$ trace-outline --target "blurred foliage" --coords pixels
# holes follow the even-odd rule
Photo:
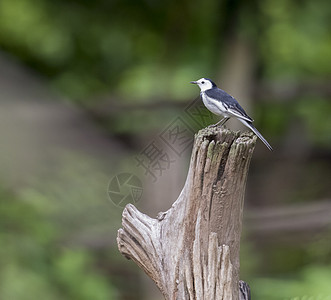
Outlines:
[[[4,190],[0,190],[0,227],[5,230],[1,230],[0,239],[1,248],[0,253],[0,299],[7,299],[23,300],[34,299],[111,299],[116,299],[117,292],[107,279],[96,267],[96,257],[82,248],[68,248],[58,243],[62,231],[53,223],[32,205]]]
[[[258,300],[270,299],[271,300],[295,300],[306,299],[319,300],[331,300],[331,288],[330,284],[331,278],[331,266],[324,265],[307,266],[302,269],[299,274],[291,277],[283,278],[263,278],[255,279],[251,284],[252,292],[252,298]]]
[[[97,96],[111,94],[113,104],[155,102],[161,98],[176,101],[192,99],[198,94],[187,82],[202,76],[217,76],[224,60],[225,50],[232,36],[239,36],[254,45],[257,57],[257,72],[260,79],[293,82],[326,79],[331,75],[331,39],[329,33],[331,29],[331,3],[326,0],[311,1],[273,0],[261,1],[255,0],[248,3],[242,0],[230,1],[207,0],[202,4],[197,1],[163,1],[153,2],[145,0],[110,1],[100,0],[92,1],[78,0],[60,1],[40,0],[1,0],[0,5],[0,46],[49,78],[51,85],[69,99],[92,105]],[[330,147],[330,118],[320,116],[330,109],[327,99],[319,97],[310,101],[306,98],[297,99],[293,113],[301,117],[307,125],[308,135],[315,144]],[[267,121],[261,124],[267,128],[266,134],[282,135],[291,118],[286,103],[274,106],[266,94],[267,108],[262,111]],[[126,111],[114,116],[111,127],[114,132],[128,133],[136,126],[125,126],[133,120]],[[160,126],[160,122],[151,119],[140,129],[146,130]],[[162,118],[165,123],[164,110],[154,112],[156,119]]]
[[[275,78],[286,78],[293,79],[311,77],[322,77],[331,74],[330,58],[331,54],[330,21],[330,2],[326,0],[313,1],[254,1],[248,5],[243,1],[220,1],[212,0],[204,1],[203,5],[197,1],[163,1],[153,2],[144,0],[110,1],[101,0],[91,1],[79,0],[60,1],[40,0],[1,0],[0,5],[0,45],[50,78],[54,85],[71,98],[83,100],[97,93],[105,92],[111,89],[130,99],[144,99],[159,96],[183,99],[193,92],[183,83],[206,74],[216,75],[215,64],[218,64],[222,53],[219,48],[227,43],[228,32],[236,30],[256,44],[264,76]],[[234,23],[238,17],[238,26]]]
[[[261,21],[265,26],[263,33],[259,38],[261,51],[265,64],[266,75],[269,77],[296,78],[306,78],[312,76],[320,78],[331,75],[331,65],[325,61],[330,61],[331,39],[329,32],[331,27],[330,14],[330,2],[326,0],[321,0],[313,2],[309,1],[296,1],[286,0],[276,1],[268,0],[259,2],[261,11]]]
[[[331,110],[331,102],[324,99],[314,98],[307,98],[305,97],[298,103],[296,109],[296,113],[307,123],[307,127],[309,136],[314,142],[323,146],[331,145],[331,137],[330,133],[331,131],[331,119],[329,115]]]
[[[215,33],[217,26],[214,26],[217,18],[209,15],[216,5],[216,1],[210,0],[205,2],[203,15],[198,4],[189,6],[189,3],[160,1],[153,3],[146,1],[59,1],[35,0],[5,0],[0,2],[0,45],[10,51],[51,78],[54,84],[71,97],[81,99],[119,85],[120,90],[134,89],[138,87],[136,93],[145,96],[151,85],[160,82],[163,89],[169,82],[159,81],[162,79],[178,78],[175,73],[166,70],[164,66],[170,62],[167,58],[171,54],[170,68],[177,68],[177,64],[180,60],[187,69],[178,69],[178,76],[183,73],[189,76],[194,68],[191,63],[195,61],[195,66],[203,65],[195,57],[203,55],[208,59],[211,49],[211,38]],[[193,17],[199,12],[200,18],[197,23]],[[158,81],[150,82],[156,76]],[[158,89],[159,85],[153,86]],[[178,42],[182,47],[178,47]]]
[[[115,133],[132,145],[138,133],[147,135],[168,124],[177,116],[188,117],[182,114],[187,101],[195,98],[198,92],[187,83],[202,76],[217,77],[227,58],[226,51],[233,38],[243,39],[253,45],[256,90],[265,82],[277,82],[280,89],[301,82],[329,82],[331,74],[331,2],[327,0],[304,1],[282,0],[245,0],[167,1],[133,0],[118,1],[98,0],[0,0],[0,47],[48,79],[50,85],[68,99],[90,108],[96,108],[103,96],[113,107],[124,105],[124,109],[112,112],[101,120],[93,115],[108,132]],[[109,178],[96,163],[75,153],[65,158],[62,163],[54,163],[52,176],[42,178],[29,178],[31,186],[14,193],[0,189],[0,285],[0,299],[26,300],[33,299],[119,299],[131,289],[135,300],[141,296],[137,294],[139,283],[126,262],[117,263],[118,251],[113,249],[104,251],[89,248],[86,244],[94,244],[95,234],[104,233],[99,239],[115,241],[115,230],[119,227],[120,210],[110,209],[109,204],[95,199],[104,199]],[[303,299],[330,299],[331,264],[329,234],[323,233],[318,237],[304,245],[269,245],[260,249],[252,242],[244,241],[242,245],[242,276],[251,285],[254,300]],[[310,146],[328,151],[331,146],[331,101],[324,91],[274,100],[267,92],[253,109],[256,124],[266,136],[271,136],[280,141],[296,123],[300,123],[299,135],[309,139]],[[327,174],[328,164],[323,160],[305,166],[307,175],[304,181],[298,181],[296,191],[289,195],[291,201],[308,201],[328,194]],[[167,100],[172,105],[149,108],[143,105]],[[187,122],[195,128],[194,122]]]
[[[331,288],[330,284],[331,276],[331,266],[330,237],[331,231],[316,234],[310,243],[291,243],[283,244],[269,238],[259,241],[255,246],[247,237],[243,239],[241,247],[241,278],[249,283],[252,293],[252,299],[261,300],[269,299],[272,300],[327,300],[331,299]],[[255,253],[260,253],[259,258]]]

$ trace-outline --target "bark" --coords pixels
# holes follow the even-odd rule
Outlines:
[[[239,254],[245,186],[250,160],[255,146],[256,138],[251,132],[240,135],[221,128],[207,128],[202,130],[196,135],[188,175],[182,192],[169,210],[158,214],[156,220],[140,212],[131,204],[127,205],[123,212],[122,228],[118,232],[117,242],[120,252],[128,258],[135,261],[157,285],[166,299],[215,299],[222,300],[239,299]]]

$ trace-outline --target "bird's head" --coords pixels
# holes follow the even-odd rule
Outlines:
[[[191,81],[192,84],[197,84],[202,92],[208,90],[212,88],[217,87],[215,83],[211,80],[207,78],[202,78],[196,81]]]

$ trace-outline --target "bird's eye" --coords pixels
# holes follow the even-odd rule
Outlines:
[[[203,84],[206,82],[204,81],[200,82]]]

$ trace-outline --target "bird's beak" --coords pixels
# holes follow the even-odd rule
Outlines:
[[[193,84],[197,84],[197,81],[192,81],[189,83]]]

